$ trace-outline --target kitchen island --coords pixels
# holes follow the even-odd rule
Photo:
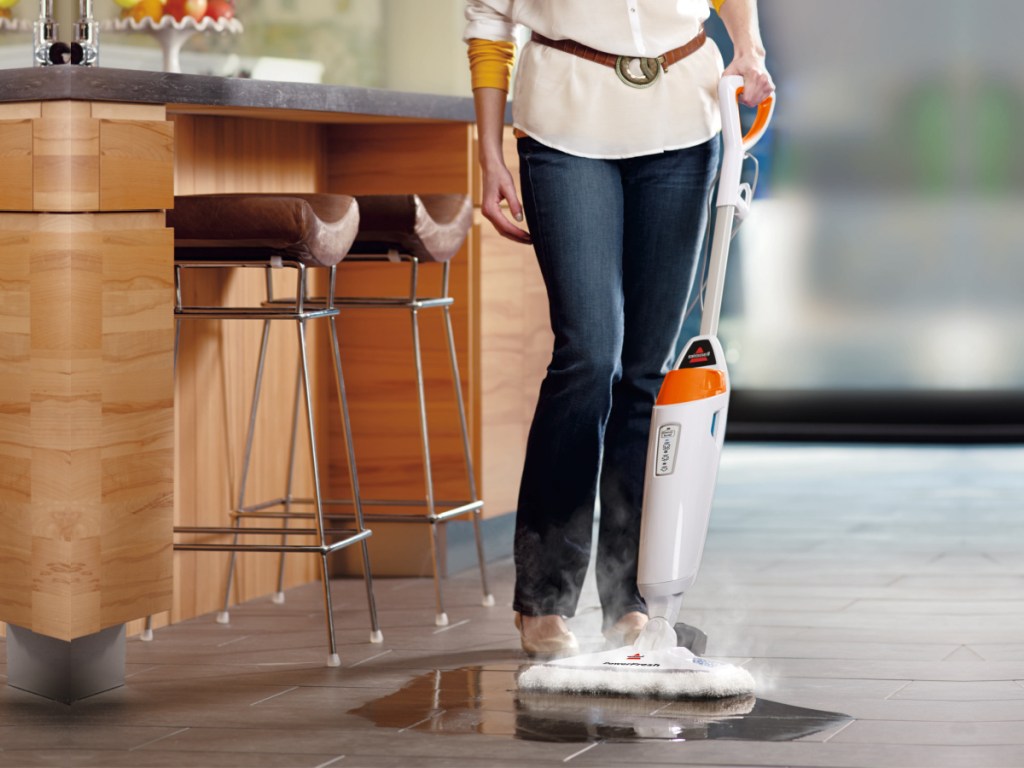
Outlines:
[[[189,321],[182,330],[176,374],[173,353],[173,236],[163,221],[174,195],[223,192],[476,193],[472,100],[367,89],[78,67],[0,71],[0,355],[0,621],[70,644],[125,625],[133,633],[148,614],[159,624],[191,618],[220,607],[228,555],[172,552],[172,525],[223,525],[236,501],[242,442],[259,341],[259,324]],[[477,226],[452,266],[453,320],[488,539],[494,554],[504,554],[528,423],[549,342],[545,299],[531,254]],[[408,319],[354,311],[341,318],[341,340],[363,496],[423,498],[410,358]],[[462,497],[465,483],[440,325],[425,317],[424,329],[432,446],[439,475],[438,498]],[[371,547],[375,574],[428,574],[427,526],[375,524]],[[318,345],[313,365],[320,387],[317,412],[333,496],[344,497],[346,476],[325,346]],[[273,409],[263,409],[259,429],[274,436],[288,433],[296,370],[284,330],[266,386]],[[190,296],[216,302],[258,301],[263,284],[257,275],[216,275],[186,288]],[[276,590],[277,559],[263,555],[242,556],[232,602],[268,594]],[[268,448],[259,450],[250,499],[280,494],[286,461]],[[408,280],[353,263],[340,276],[346,292],[378,292]],[[317,578],[314,559],[292,555],[286,563],[286,587]],[[453,569],[467,565],[455,540],[447,548]],[[338,575],[358,568],[342,560]]]

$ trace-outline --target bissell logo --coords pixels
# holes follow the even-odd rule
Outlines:
[[[717,362],[713,344],[710,339],[698,339],[691,344],[687,350],[685,358],[685,362],[681,367],[695,368],[715,365]]]
[[[622,667],[659,668],[661,665],[657,663],[646,663],[641,661],[644,657],[642,653],[638,652],[637,653],[627,656],[625,661],[619,662],[607,661],[603,662],[604,665]]]

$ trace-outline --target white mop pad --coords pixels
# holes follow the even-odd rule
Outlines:
[[[685,718],[695,721],[710,721],[750,714],[758,700],[754,695],[736,696],[727,698],[683,699],[668,702],[633,696],[604,695],[587,697],[586,712],[596,722],[612,723],[623,718],[635,723],[635,718],[649,716],[676,718]],[[536,715],[563,716],[578,720],[581,712],[581,694],[575,693],[518,689],[516,693],[516,702],[521,711]]]
[[[632,645],[614,650],[559,659],[528,668],[517,676],[519,690],[557,691],[566,693],[614,695],[669,699],[709,699],[748,695],[754,691],[755,683],[749,671],[731,664],[711,661],[694,655],[687,649],[679,647],[641,652]]]

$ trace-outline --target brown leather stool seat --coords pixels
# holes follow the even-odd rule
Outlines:
[[[465,241],[473,222],[473,207],[470,199],[463,195],[411,195],[379,195],[359,196],[360,223],[355,242],[349,251],[354,254],[380,254],[395,251],[411,256],[422,262],[447,262],[454,257]]]
[[[331,194],[214,194],[176,197],[174,210],[167,212],[167,224],[175,230],[175,249],[186,249],[211,258],[254,258],[276,256],[292,258],[312,267],[334,267],[347,254],[359,230],[360,212],[355,199],[350,196]]]
[[[426,508],[409,514],[384,513],[363,515],[367,521],[386,522],[429,523],[431,532],[431,548],[436,604],[435,624],[446,626],[449,621],[444,607],[438,526],[460,516],[470,516],[473,524],[485,606],[492,606],[495,601],[488,588],[480,520],[483,504],[477,492],[450,311],[454,299],[449,295],[449,276],[452,259],[462,247],[473,224],[473,206],[469,196],[456,194],[417,195],[416,194],[357,196],[361,226],[345,262],[378,261],[382,266],[367,269],[387,271],[405,267],[412,272],[408,292],[389,296],[335,295],[334,303],[341,311],[379,309],[403,309],[410,312],[415,376],[425,493],[416,500],[385,498],[361,498],[362,507]],[[429,435],[419,322],[420,310],[441,309],[462,440],[462,448],[467,480],[467,499],[442,500],[435,497],[434,471]],[[420,274],[421,266],[425,276],[440,276],[439,289],[425,296]],[[345,287],[345,268],[343,264],[338,284]]]
[[[189,551],[222,551],[232,553],[223,605],[216,621],[227,624],[237,551],[319,554],[329,649],[328,666],[339,666],[332,609],[328,555],[357,543],[361,547],[371,627],[370,642],[381,642],[366,540],[371,534],[363,520],[336,326],[338,311],[331,298],[313,299],[307,277],[311,269],[326,273],[332,294],[338,265],[349,251],[359,229],[359,206],[353,197],[334,194],[267,194],[178,195],[166,221],[175,231],[176,318],[179,328],[183,319],[263,320],[263,329],[236,504],[231,513],[232,526],[175,526],[175,549]],[[253,448],[270,341],[270,322],[279,320],[293,320],[298,336],[299,359],[294,398],[287,403],[292,420],[292,440],[284,441],[277,435],[269,436],[270,446],[290,445],[282,459],[288,468],[283,495],[255,503],[246,503],[247,480],[259,468],[253,467]],[[353,496],[353,528],[329,527],[319,468],[315,413],[307,348],[307,323],[314,321],[327,321]],[[263,269],[266,296],[264,300],[212,306],[189,300],[196,293],[190,281],[212,270]],[[313,498],[297,498],[292,491],[300,417],[304,413]],[[296,276],[294,293],[285,298],[275,297],[273,274],[292,269]],[[275,602],[283,602],[283,561]],[[271,543],[251,544],[252,537],[260,538]],[[176,334],[175,359],[180,340]],[[295,536],[308,543],[295,544]]]

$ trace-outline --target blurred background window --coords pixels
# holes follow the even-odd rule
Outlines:
[[[1024,21],[1024,5],[1006,0],[984,0],[969,4],[939,4],[923,0],[862,0],[856,3],[805,3],[794,0],[761,3],[782,105],[775,127],[769,198],[760,201],[742,235],[741,303],[727,325],[737,386],[798,389],[861,388],[948,390],[1019,390],[1024,385],[1024,235],[1017,221],[1024,197],[1024,155],[1014,143],[1024,127],[1024,62],[1011,37]]]

